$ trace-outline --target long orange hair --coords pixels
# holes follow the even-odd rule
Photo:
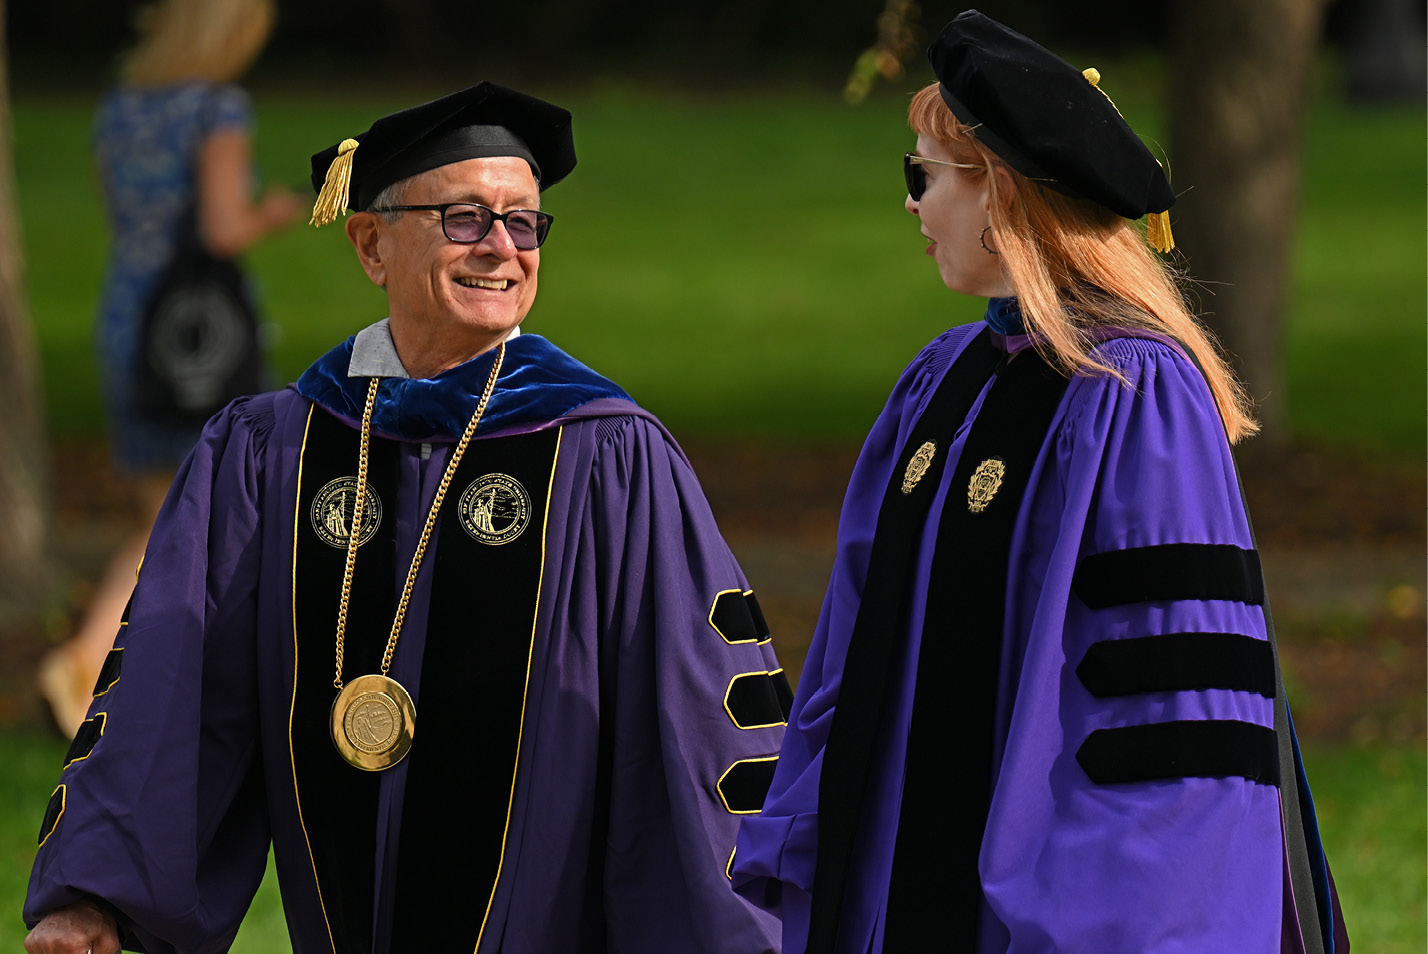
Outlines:
[[[992,232],[1001,263],[1018,298],[1024,320],[1042,357],[1066,374],[1121,375],[1091,353],[1102,337],[1095,332],[1109,327],[1150,329],[1178,340],[1199,362],[1215,399],[1229,439],[1234,443],[1258,431],[1246,392],[1221,355],[1210,332],[1190,313],[1177,276],[1151,249],[1135,224],[1093,201],[1069,197],[1026,178],[985,147],[946,107],[934,82],[913,96],[908,121],[916,133],[939,141],[956,161],[974,164],[978,168],[948,170],[975,179],[988,177]],[[1001,194],[993,168],[1005,169],[1013,185],[1010,195]]]

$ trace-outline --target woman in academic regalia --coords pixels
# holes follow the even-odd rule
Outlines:
[[[1229,447],[1256,430],[1243,391],[1184,301],[1174,273],[1155,253],[1172,249],[1167,212],[1176,199],[1162,170],[1088,70],[1083,73],[1036,43],[971,10],[951,22],[928,51],[938,82],[917,93],[909,111],[917,149],[904,158],[907,204],[949,289],[989,299],[985,321],[950,329],[925,347],[904,372],[861,452],[843,509],[834,574],[803,673],[773,784],[761,814],[745,819],[731,873],[737,890],[783,916],[785,954],[953,950],[987,952],[1347,951],[1289,720],[1255,546]]]

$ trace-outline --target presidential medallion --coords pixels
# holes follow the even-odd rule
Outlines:
[[[328,482],[314,495],[309,512],[311,525],[318,538],[332,547],[346,550],[351,536],[351,525],[357,498],[357,477],[341,477]],[[361,529],[358,541],[359,547],[373,538],[381,522],[383,511],[381,500],[368,485],[364,490],[364,500]]]
[[[365,517],[368,507],[374,511],[373,532],[380,519],[380,503],[367,484],[370,426],[380,382],[376,375],[370,379],[361,425],[357,478],[352,481],[351,499],[363,501],[363,517],[360,540],[348,529],[345,536],[346,559],[338,611],[333,686],[339,690],[329,716],[330,737],[341,756],[355,767],[365,771],[379,771],[398,763],[409,752],[414,735],[415,709],[409,694],[399,683],[388,677],[417,576],[449,486],[491,397],[503,363],[505,348],[504,341],[498,348],[483,394],[448,462],[429,509],[408,570],[378,674],[362,675],[344,686],[343,675],[345,633],[358,545],[367,538],[369,524]],[[335,528],[347,529],[351,523],[335,518],[349,514],[344,502],[320,511],[318,503],[328,491],[346,483],[340,478],[323,487],[314,503],[312,513],[315,530],[320,524],[318,515],[334,514]],[[528,497],[522,513],[529,514]],[[519,488],[519,484],[509,478],[503,478]]]
[[[999,490],[1006,472],[1005,462],[1000,458],[994,457],[983,461],[977,468],[970,479],[968,493],[968,508],[973,513],[981,513],[986,509]]]
[[[910,494],[930,466],[936,451],[936,443],[929,441],[921,445],[910,460],[907,466],[901,488],[901,492],[905,495]]]
[[[467,533],[479,542],[491,545],[501,545],[511,542],[520,536],[531,520],[531,498],[519,481],[505,474],[489,474],[476,479],[462,494],[458,506],[460,521]]]
[[[335,746],[344,759],[357,768],[367,771],[380,771],[398,763],[410,750],[414,734],[415,710],[409,694],[398,682],[385,676],[372,674],[358,677],[345,685],[334,700],[330,716],[330,733]]]

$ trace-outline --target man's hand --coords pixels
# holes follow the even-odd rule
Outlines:
[[[81,901],[48,913],[26,937],[24,944],[27,954],[119,954],[120,948],[115,921],[112,916],[90,902]]]

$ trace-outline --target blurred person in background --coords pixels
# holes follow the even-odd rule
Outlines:
[[[1287,709],[1255,545],[1229,446],[1256,430],[1241,389],[1178,289],[1174,272],[1152,252],[1173,249],[1166,212],[1176,199],[1162,169],[1097,84],[1100,79],[979,13],[967,10],[947,26],[928,52],[938,81],[915,94],[909,112],[917,149],[905,157],[906,209],[915,218],[943,282],[954,291],[989,299],[985,320],[943,332],[906,369],[860,453],[840,521],[835,568],[762,814],[744,820],[732,872],[737,891],[782,916],[785,954],[954,951],[1006,954],[1143,954],[1196,951],[1345,953],[1348,949]]]
[[[118,629],[149,529],[177,468],[198,437],[203,419],[140,406],[138,391],[145,309],[193,220],[200,240],[215,259],[232,259],[269,234],[296,221],[305,210],[302,198],[290,191],[273,187],[255,201],[252,135],[253,111],[249,95],[235,84],[256,59],[269,37],[277,13],[273,0],[162,0],[139,11],[140,42],[122,59],[120,82],[103,97],[96,116],[92,140],[111,227],[111,249],[99,310],[96,340],[115,471],[132,485],[143,527],[112,556],[79,629],[69,641],[49,652],[39,666],[39,688],[60,731],[70,738],[84,719],[98,673]]]

